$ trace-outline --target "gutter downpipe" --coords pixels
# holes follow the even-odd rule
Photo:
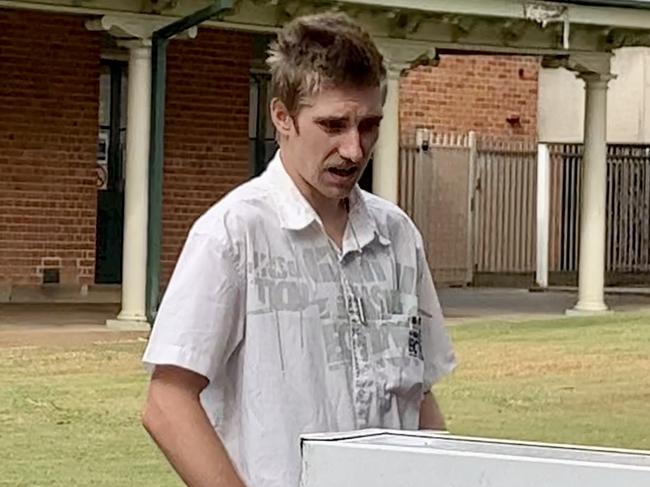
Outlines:
[[[160,301],[160,261],[161,257],[164,149],[164,128],[167,66],[167,46],[170,39],[176,35],[213,17],[223,15],[233,7],[233,0],[216,0],[213,4],[178,20],[154,32],[152,36],[152,95],[151,120],[148,201],[147,265],[146,288],[146,313],[148,322],[153,325]]]

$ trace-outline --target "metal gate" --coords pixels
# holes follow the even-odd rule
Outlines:
[[[412,217],[422,234],[431,270],[437,283],[449,285],[462,285],[471,283],[473,277],[472,236],[471,213],[470,209],[472,172],[471,154],[472,140],[471,136],[431,135],[429,139],[418,143],[404,144],[401,149],[399,197],[400,206]]]
[[[486,138],[481,138],[477,145],[474,224],[475,228],[475,268],[478,273],[508,273],[517,274],[534,272],[536,263],[536,226],[537,147],[535,141],[503,141]]]
[[[606,240],[606,270],[611,273],[637,273],[650,272],[650,145],[635,145],[609,144],[607,159]],[[549,148],[551,155],[551,217],[549,263],[549,271],[576,272],[578,265],[582,144],[551,144]]]
[[[400,173],[400,205],[414,220],[423,234],[432,270],[437,281],[446,284],[469,284],[477,274],[530,274],[536,271],[536,243],[537,145],[535,140],[505,141],[485,137],[477,138],[471,133],[467,135],[420,135],[418,143],[406,144],[402,147]],[[609,144],[607,157],[606,268],[609,274],[650,273],[650,145],[631,145]],[[551,144],[549,256],[549,272],[576,273],[578,266],[582,144]]]
[[[400,204],[416,223],[424,236],[432,269],[438,282],[459,284],[472,282],[475,273],[530,273],[535,271],[536,166],[537,148],[534,141],[502,141],[485,137],[479,139],[472,133],[463,136],[437,135],[413,145],[402,147],[400,183]]]

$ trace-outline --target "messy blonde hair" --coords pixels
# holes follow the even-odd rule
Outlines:
[[[291,115],[296,115],[304,98],[315,94],[324,87],[382,87],[386,76],[383,58],[367,31],[343,13],[325,13],[299,17],[291,21],[279,32],[276,40],[271,43],[266,64],[270,67],[272,96],[278,98],[285,106]]]

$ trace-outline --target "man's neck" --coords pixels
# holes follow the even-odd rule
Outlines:
[[[325,233],[329,236],[339,249],[342,249],[342,244],[348,220],[348,199],[346,199],[337,201],[335,207],[327,207],[329,208],[321,213],[316,210],[321,219]]]
[[[342,219],[347,220],[348,210],[348,198],[335,200],[324,198],[319,194],[315,199],[323,199],[320,201],[313,202],[308,199],[311,205],[322,220],[324,224],[341,220]]]
[[[349,198],[337,199],[326,198],[303,180],[302,179],[301,184],[296,182],[296,186],[306,199],[320,218],[326,234],[334,241],[339,248],[342,248],[342,243],[348,219],[349,205]]]

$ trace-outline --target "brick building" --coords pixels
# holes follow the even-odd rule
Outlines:
[[[401,82],[400,93],[400,118],[402,135],[408,135],[418,128],[428,128],[438,133],[465,133],[471,131],[500,138],[533,137],[537,135],[537,106],[539,59],[533,56],[462,55],[441,55],[438,66],[416,68],[408,72]]]
[[[124,106],[110,106],[111,76],[126,76],[127,58],[111,45],[105,33],[88,31],[81,16],[6,9],[0,9],[0,70],[3,74],[0,84],[0,282],[5,300],[21,296],[21,288],[32,288],[49,283],[71,288],[121,281],[121,262],[124,137],[118,137],[119,151],[110,150],[111,109],[125,111]],[[253,35],[231,31],[204,29],[196,40],[171,43],[168,60],[169,64],[163,222],[163,275],[168,279],[190,224],[198,215],[236,185],[247,179],[250,173],[248,124],[250,63],[239,61],[251,59]],[[127,96],[118,79],[117,95]],[[108,165],[109,152],[118,163]]]
[[[100,36],[86,30],[77,17],[24,12],[13,10],[0,10],[0,71],[2,75],[0,92],[0,280],[14,284],[41,284],[44,269],[59,269],[61,282],[89,284],[94,281],[96,208],[97,193],[95,167],[98,126]],[[33,29],[34,22],[40,25],[41,29]]]
[[[124,137],[116,137],[121,149],[111,156],[122,162],[98,174],[98,158],[110,157],[111,109],[121,111],[119,129],[124,132],[125,100],[117,107],[110,102],[111,76],[126,77],[127,54],[118,50],[106,33],[87,30],[83,16],[7,9],[0,10],[0,70],[3,74],[0,97],[0,277],[5,290],[48,283],[71,287],[121,282],[121,227]],[[251,175],[249,120],[251,71],[256,35],[215,29],[202,29],[196,39],[170,43],[167,97],[163,227],[163,279],[168,279],[190,224],[202,211]],[[401,121],[404,133],[423,125],[435,130],[457,132],[469,130],[504,135],[515,133],[534,134],[536,105],[536,63],[534,59],[485,56],[443,56],[439,67],[414,69],[401,82]],[[113,94],[126,98],[123,81]],[[520,117],[521,126],[505,121],[514,114]],[[98,132],[101,148],[107,153],[98,155]]]
[[[0,301],[27,299],[21,290],[30,289],[40,296],[56,297],[62,289],[83,295],[105,284],[122,284],[122,302],[124,319],[143,320],[144,277],[147,257],[148,152],[151,75],[151,35],[155,30],[206,5],[206,0],[159,1],[101,0],[89,3],[72,0],[0,0],[0,261]],[[539,53],[551,56],[562,47],[557,33],[522,18],[518,1],[498,14],[475,2],[463,1],[464,6],[422,3],[416,10],[401,9],[388,0],[368,2],[343,1],[372,31],[388,63],[387,100],[371,184],[376,193],[396,202],[400,121],[403,134],[423,126],[439,132],[476,132],[508,137],[536,135],[538,58],[457,54],[463,52]],[[163,198],[162,281],[167,280],[192,220],[227,191],[258,172],[272,149],[272,130],[264,116],[268,95],[268,78],[259,66],[270,31],[294,15],[314,11],[315,6],[305,1],[289,13],[282,2],[237,1],[237,7],[222,19],[204,23],[195,39],[171,40],[168,57]],[[619,46],[602,43],[599,30],[589,27],[603,20],[584,7],[574,6],[571,10],[586,21],[572,24],[573,48],[590,54],[586,62],[577,54],[555,60],[588,75],[583,79],[595,90],[609,71],[609,50]],[[431,46],[446,46],[434,55],[441,60],[436,67],[419,67],[400,78],[398,73],[415,61],[433,60]],[[469,20],[460,42],[444,10]],[[620,32],[634,28],[629,19],[612,9],[606,25],[619,21]],[[502,36],[514,23],[527,26],[520,37]],[[595,132],[584,135],[597,141]]]

